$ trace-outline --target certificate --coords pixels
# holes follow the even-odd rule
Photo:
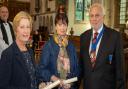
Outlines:
[[[60,80],[58,80],[52,83],[47,85],[43,83],[42,82],[39,86],[39,89],[51,89],[59,85],[60,84]],[[68,84],[74,82],[78,80],[77,77],[73,77],[75,78],[66,79],[68,80],[63,80],[64,85],[65,84]]]

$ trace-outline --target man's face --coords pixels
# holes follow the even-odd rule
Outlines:
[[[0,16],[1,20],[5,21],[6,22],[9,16],[9,13],[7,7],[1,7],[0,12]]]
[[[90,23],[93,29],[97,31],[101,26],[103,23],[104,17],[102,9],[97,7],[93,7],[93,9],[92,7],[89,14],[90,16]]]

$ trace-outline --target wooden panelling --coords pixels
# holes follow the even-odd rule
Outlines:
[[[8,1],[7,5],[10,13],[9,17],[9,21],[10,19],[12,21],[15,16],[18,12],[23,10],[24,11],[30,12],[30,3],[28,2],[22,2],[18,1],[8,0]]]
[[[78,56],[79,58],[80,52],[80,36],[69,36],[69,39],[72,41],[76,48]]]

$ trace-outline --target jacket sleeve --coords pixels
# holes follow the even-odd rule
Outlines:
[[[78,61],[80,60],[78,58],[76,49],[74,45],[72,45],[72,52],[70,53],[73,53],[73,64],[70,64],[74,66],[71,66],[73,69],[71,73],[74,73],[72,74],[74,75],[70,74],[73,75],[69,77],[77,77],[78,79],[78,81],[73,83],[72,84],[72,88],[77,89],[79,88],[80,82],[79,83],[80,75],[80,67]]]
[[[44,46],[42,50],[41,55],[40,62],[37,68],[37,77],[39,82],[44,81],[45,82],[46,81],[50,81],[51,76],[52,76],[48,68],[49,61],[50,55],[50,46],[48,42],[44,45]]]
[[[121,36],[119,33],[116,38],[118,39],[116,41],[115,52],[116,66],[116,75],[117,85],[117,89],[125,89],[125,66],[124,65],[125,61],[124,63],[123,49],[122,41]]]
[[[73,54],[74,64],[73,62],[74,66],[74,73],[75,75],[73,76],[77,76],[79,79],[80,75],[80,67],[78,62],[79,60],[77,54],[77,52],[74,46],[71,48],[73,48],[72,52]]]
[[[12,54],[5,51],[3,51],[0,62],[0,89],[29,89],[24,87],[20,87],[16,86],[18,87],[14,86],[10,86],[10,83],[12,71],[12,62],[10,54]]]
[[[83,62],[84,64],[83,57],[83,44],[82,46],[83,41],[82,43],[84,37],[83,36],[82,34],[80,37],[80,57],[79,61],[80,69],[80,78],[83,78],[84,71],[83,73],[84,69],[84,67],[83,64],[84,66]]]

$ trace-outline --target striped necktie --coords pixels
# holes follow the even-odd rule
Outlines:
[[[92,49],[91,47],[90,58],[92,66],[93,68],[95,66],[96,58],[96,49]],[[98,33],[96,32],[95,31],[94,36],[92,40],[92,44],[95,44],[96,42],[97,37]]]

